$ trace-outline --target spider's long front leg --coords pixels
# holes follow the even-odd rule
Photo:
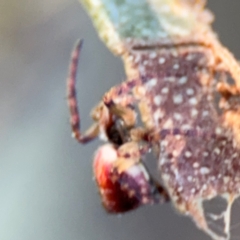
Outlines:
[[[76,81],[77,69],[79,58],[80,53],[83,42],[82,40],[79,40],[76,44],[73,50],[71,57],[70,65],[69,70],[69,74],[67,80],[67,99],[68,105],[70,112],[70,121],[72,130],[72,134],[75,139],[81,143],[86,143],[96,138],[99,134],[99,124],[98,122],[92,125],[86,132],[82,134],[80,130],[80,116],[77,103],[76,86]],[[105,107],[99,105],[97,109],[102,118],[106,117],[105,120],[107,120],[108,116],[108,114]]]

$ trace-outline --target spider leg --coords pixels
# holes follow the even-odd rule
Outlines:
[[[134,87],[141,84],[141,83],[140,79],[133,79],[133,80],[121,83],[121,84],[110,89],[110,91],[105,94],[103,98],[103,102],[112,114],[113,114],[123,120],[126,127],[131,127],[135,125],[136,119],[136,114],[134,108],[134,104],[137,100],[135,96],[133,96],[132,91]]]
[[[212,42],[207,46],[210,46],[218,62],[218,65],[216,69],[215,67],[215,71],[219,71],[229,73],[232,78],[235,81],[236,85],[237,88],[240,89],[240,66],[239,62],[238,62],[230,51],[219,43],[215,37]]]
[[[239,95],[240,93],[240,92],[236,85],[230,85],[226,83],[220,82],[217,85],[217,89],[220,94],[221,92],[221,95],[225,98],[229,98],[230,96]]]
[[[80,53],[83,42],[82,40],[79,40],[76,44],[73,50],[71,57],[70,65],[69,70],[69,74],[67,80],[67,99],[68,105],[70,112],[70,122],[72,130],[72,135],[75,139],[81,143],[86,143],[94,139],[98,136],[99,132],[99,125],[96,123],[91,126],[84,134],[81,133],[80,128],[80,116],[77,103],[76,89],[75,85],[76,83],[77,67]]]

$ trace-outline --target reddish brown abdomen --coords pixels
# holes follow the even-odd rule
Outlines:
[[[99,189],[103,204],[107,211],[111,213],[121,213],[129,211],[134,209],[141,205],[145,204],[149,204],[153,203],[158,202],[159,198],[159,194],[154,184],[150,179],[148,174],[146,170],[142,164],[138,163],[119,173],[117,169],[114,164],[118,158],[117,151],[112,145],[108,144],[98,149],[95,156],[93,168],[94,168],[94,173]],[[130,161],[127,158],[121,161]]]

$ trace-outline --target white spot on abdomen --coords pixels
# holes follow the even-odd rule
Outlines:
[[[165,88],[162,88],[161,92],[165,94],[169,92],[169,89],[167,87],[163,87]]]
[[[201,167],[200,169],[200,173],[203,175],[208,174],[210,171],[210,169],[206,167]]]
[[[156,52],[151,52],[149,55],[150,58],[152,59],[156,58],[157,55]]]
[[[222,134],[222,129],[219,127],[218,127],[215,129],[215,133],[219,135]]]
[[[202,112],[202,116],[205,117],[209,115],[209,112],[205,110],[205,111]]]
[[[196,117],[198,114],[198,112],[194,107],[191,111],[191,115],[192,117]]]
[[[190,151],[186,151],[185,154],[186,157],[188,158],[192,156],[192,153]]]
[[[174,119],[178,121],[182,120],[182,115],[178,113],[174,113],[173,115]]]
[[[187,179],[189,182],[192,182],[193,178],[192,176],[188,176]]]
[[[173,98],[173,102],[176,104],[181,104],[183,101],[183,96],[180,94],[176,94],[178,95],[174,95]]]
[[[154,87],[157,83],[157,79],[155,78],[153,78],[150,80],[145,84],[146,88],[150,88]]]
[[[198,102],[196,98],[194,97],[189,99],[189,103],[192,105],[196,105]]]
[[[162,101],[162,97],[160,95],[156,95],[158,96],[155,96],[153,100],[155,105],[158,106],[160,105]]]
[[[221,152],[219,148],[215,148],[214,151],[218,156],[220,153]]]
[[[204,153],[203,151],[203,156],[206,157],[210,154],[209,153],[205,151]]]
[[[186,94],[190,96],[194,94],[194,90],[192,88],[188,88],[187,90],[186,88]]]
[[[198,162],[194,162],[193,164],[193,168],[198,168],[199,167],[199,163]]]
[[[165,61],[165,58],[161,57],[160,59],[159,57],[159,64],[161,64],[165,63],[166,59]]]
[[[177,63],[173,65],[173,69],[177,70],[178,68],[179,70],[180,65],[179,67],[179,63],[178,65]]]
[[[184,76],[180,78],[178,82],[180,82],[178,83],[182,85],[185,84],[187,82],[187,78],[188,77]]]

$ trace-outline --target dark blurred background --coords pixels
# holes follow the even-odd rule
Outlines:
[[[138,240],[150,239],[155,240],[209,240],[209,237],[197,229],[190,219],[183,217],[176,213],[171,204],[142,208],[120,217],[112,216],[105,213],[101,206],[95,184],[92,179],[92,157],[100,142],[96,141],[86,146],[81,146],[71,138],[65,94],[65,82],[71,49],[76,39],[80,37],[85,39],[79,74],[78,93],[84,129],[90,123],[89,110],[97,103],[104,92],[124,79],[124,73],[121,61],[110,53],[99,39],[88,17],[77,0],[32,0],[0,0],[0,152],[0,240],[121,240],[125,239]],[[240,59],[240,0],[210,0],[209,6],[216,16],[214,27],[223,43],[234,53],[236,57]],[[240,219],[239,215],[240,206],[239,201],[234,204],[233,239],[240,239]]]

